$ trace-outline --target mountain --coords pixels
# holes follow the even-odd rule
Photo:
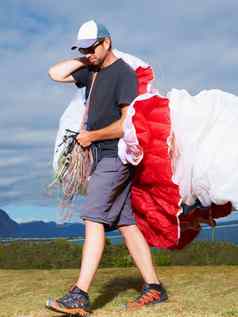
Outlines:
[[[18,227],[18,223],[12,220],[6,212],[1,209],[0,210],[0,236],[5,235],[9,235],[13,234],[17,231]]]
[[[34,221],[26,223],[18,223],[11,219],[7,213],[0,208],[0,239],[3,238],[46,238],[69,237],[74,237],[83,236],[85,231],[84,225],[80,223],[67,223],[60,225],[55,222]],[[216,226],[218,232],[219,227],[224,225],[223,232],[228,232],[225,226],[234,225],[238,225],[238,220],[231,220],[233,221],[221,222]],[[119,234],[117,230],[116,231],[110,232],[110,236],[117,235]],[[237,234],[236,230],[234,234],[238,235]],[[209,234],[208,230],[206,234]]]
[[[26,223],[18,223],[12,220],[6,212],[0,209],[0,238],[40,238],[69,237],[73,237],[80,236],[84,235],[84,225],[80,223],[67,223],[60,225],[55,222],[34,221]]]
[[[67,223],[60,225],[54,222],[33,221],[33,222],[24,223],[20,224],[16,232],[16,236],[19,237],[31,238],[35,237],[39,238],[62,237],[67,237],[80,236],[84,235],[84,225],[79,223],[78,224],[74,223]]]

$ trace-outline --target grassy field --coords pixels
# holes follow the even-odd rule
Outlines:
[[[154,317],[160,316],[167,317],[203,317],[208,316],[213,317],[227,317],[238,316],[238,266],[226,266],[180,267],[164,267],[158,268],[158,272],[168,291],[169,295],[169,302],[151,307],[131,313],[123,311],[123,303],[137,295],[142,283],[141,279],[135,268],[126,268],[100,269],[97,274],[95,281],[90,291],[92,303],[92,307],[94,311],[93,316],[98,317],[112,317],[116,316],[125,317],[130,316],[135,317],[139,316]],[[71,270],[0,270],[0,304],[1,308],[0,317],[61,317],[62,315],[44,310],[44,304],[48,296],[57,297],[62,295],[76,279],[78,274],[78,270]]]

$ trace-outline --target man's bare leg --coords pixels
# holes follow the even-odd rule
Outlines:
[[[83,291],[87,292],[90,286],[96,272],[103,253],[105,242],[105,235],[104,228],[103,224],[97,223],[92,221],[86,220],[85,223],[86,230],[85,233],[85,239],[83,247],[81,266],[79,278],[76,284],[78,288],[82,289]]]
[[[135,225],[130,225],[128,226],[123,226],[119,227],[119,229],[125,239],[125,243],[133,259],[143,278],[146,283],[159,283],[159,280],[156,274],[152,260],[151,252],[149,246],[139,228]]]

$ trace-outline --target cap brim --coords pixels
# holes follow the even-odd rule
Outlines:
[[[88,48],[94,44],[97,40],[98,39],[88,39],[86,40],[82,40],[76,41],[76,43],[70,48],[73,50],[77,48],[79,49],[80,48]]]

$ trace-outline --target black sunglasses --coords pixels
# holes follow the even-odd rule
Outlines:
[[[78,50],[82,55],[93,54],[95,53],[95,49],[100,45],[103,43],[104,39],[102,39],[98,41],[91,46],[87,48],[79,48]]]

